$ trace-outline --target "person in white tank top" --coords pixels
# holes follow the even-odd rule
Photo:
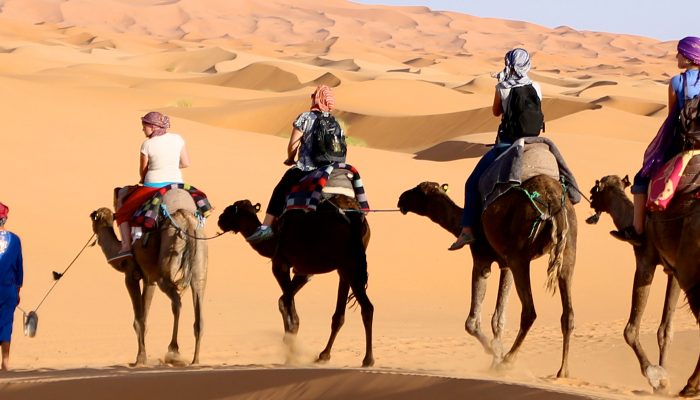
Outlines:
[[[183,183],[181,169],[190,166],[189,156],[183,139],[179,134],[167,132],[170,125],[169,117],[157,112],[149,112],[141,118],[143,132],[147,138],[141,145],[140,154],[140,179],[139,183],[146,187],[159,188],[174,183]],[[110,262],[132,256],[131,251],[131,231],[128,219],[133,212],[120,212],[127,191],[120,191],[116,201],[117,219],[122,240],[120,250],[116,257],[109,260]]]

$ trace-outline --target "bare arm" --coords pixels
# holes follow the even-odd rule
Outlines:
[[[675,110],[676,106],[678,100],[674,89],[673,88],[671,83],[669,83],[668,92],[668,114],[671,115],[671,113]]]
[[[503,114],[502,102],[499,90],[497,89],[496,88],[492,108],[493,115],[497,117]]]
[[[186,168],[190,166],[190,162],[188,152],[185,145],[184,144],[181,150],[179,165],[180,168]]]
[[[289,141],[287,150],[288,156],[286,161],[285,159],[285,164],[289,165],[293,164],[299,148],[303,136],[303,132],[296,128],[295,127],[292,131]]]
[[[142,153],[140,155],[140,168],[139,166],[140,179],[139,183],[144,183],[145,177],[148,170],[148,163],[149,159],[147,155],[146,155]]]

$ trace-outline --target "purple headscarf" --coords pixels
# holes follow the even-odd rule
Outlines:
[[[678,42],[677,51],[687,59],[697,65],[700,65],[700,38],[692,36],[689,36],[682,39]]]
[[[168,117],[156,111],[152,111],[143,116],[141,119],[143,123],[151,125],[155,127],[154,132],[148,137],[152,137],[159,136],[165,134],[170,126],[170,121]]]

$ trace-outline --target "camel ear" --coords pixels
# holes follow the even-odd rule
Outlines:
[[[440,186],[442,190],[446,193],[450,192],[449,191],[449,184],[445,183],[444,183]]]
[[[622,180],[623,183],[625,188],[629,187],[631,185],[628,174],[627,176],[626,174],[625,176]]]
[[[261,207],[260,203],[256,203],[254,206],[256,213],[260,211]]]

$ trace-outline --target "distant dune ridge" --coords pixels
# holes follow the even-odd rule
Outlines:
[[[368,6],[341,0],[312,1],[248,0],[0,0],[0,132],[2,143],[0,200],[12,208],[7,227],[21,236],[25,253],[25,286],[22,291],[22,308],[33,309],[52,284],[51,271],[66,266],[91,233],[88,214],[99,207],[112,205],[112,188],[137,181],[138,147],[143,139],[139,117],[154,109],[172,116],[172,129],[186,139],[193,165],[184,171],[185,180],[206,192],[216,210],[206,225],[208,237],[216,234],[216,219],[226,206],[244,197],[265,207],[272,188],[287,168],[282,164],[293,119],[309,107],[311,92],[318,83],[331,86],[336,96],[336,114],[350,139],[348,161],[360,170],[372,208],[394,211],[400,193],[425,180],[448,184],[451,198],[461,206],[465,178],[494,139],[499,120],[492,115],[494,73],[502,69],[504,52],[520,46],[532,52],[532,78],[542,85],[547,138],[553,138],[586,194],[602,175],[635,173],[646,147],[667,114],[667,84],[676,72],[675,41],[664,42],[637,36],[584,31],[411,7]],[[296,297],[302,325],[296,340],[284,342],[277,303],[280,293],[267,261],[251,250],[240,235],[225,235],[210,242],[209,278],[204,303],[204,334],[200,367],[176,368],[162,365],[172,325],[169,303],[161,293],[155,294],[147,331],[148,368],[132,369],[136,348],[131,309],[121,275],[108,266],[99,251],[89,247],[41,307],[37,337],[22,337],[21,313],[16,313],[11,362],[17,372],[0,375],[0,398],[92,398],[95,393],[124,396],[125,387],[136,397],[186,393],[195,398],[347,399],[504,398],[626,398],[651,391],[622,335],[629,309],[634,263],[631,247],[608,236],[613,225],[607,216],[595,227],[584,225],[588,204],[578,204],[579,236],[573,296],[576,324],[571,346],[570,379],[553,379],[561,350],[559,297],[545,294],[545,260],[534,261],[531,276],[538,317],[512,369],[496,371],[476,340],[463,332],[470,299],[471,259],[465,251],[446,252],[454,237],[425,218],[391,212],[368,214],[373,236],[368,251],[370,300],[374,303],[374,369],[358,371],[364,335],[359,311],[350,308],[328,364],[313,363],[326,341],[336,297],[337,275],[317,275]],[[683,305],[676,312],[674,341],[668,365],[671,393],[681,389],[696,362],[697,326]],[[641,329],[642,342],[653,360],[665,280],[656,278]],[[191,307],[184,303],[179,338],[183,359],[193,352]],[[521,310],[511,298],[504,341],[510,345],[515,336]],[[494,267],[484,305],[484,326],[494,305],[498,274]]]

